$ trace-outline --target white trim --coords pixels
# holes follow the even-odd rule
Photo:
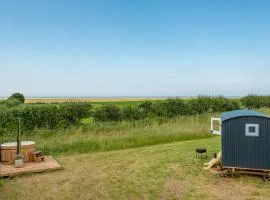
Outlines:
[[[259,124],[245,124],[245,136],[247,136],[258,137],[259,135]],[[251,127],[254,127],[255,128],[255,132],[249,132],[249,128]]]
[[[211,117],[211,133],[215,135],[221,135],[221,119],[219,118],[215,118]],[[214,121],[218,121],[219,125],[219,130],[214,130]]]

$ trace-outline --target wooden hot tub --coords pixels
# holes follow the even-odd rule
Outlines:
[[[14,160],[16,153],[17,146],[17,142],[9,142],[11,143],[7,143],[1,144],[0,148],[1,156],[1,162],[4,164],[11,164],[15,161]],[[33,161],[32,160],[32,155],[31,157],[32,152],[36,151],[35,146],[35,142],[31,141],[22,141],[21,144],[21,154],[23,155],[25,163]]]

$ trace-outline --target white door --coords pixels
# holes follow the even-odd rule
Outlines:
[[[211,133],[217,135],[221,135],[221,122],[220,118],[215,118],[211,117]]]

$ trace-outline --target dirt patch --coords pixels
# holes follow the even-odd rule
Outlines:
[[[248,184],[246,185],[239,185],[241,184],[237,183],[237,180],[228,178],[220,178],[219,180],[215,181],[215,184],[207,185],[205,187],[209,192],[210,193],[218,199],[222,200],[225,199],[230,200],[230,199],[234,200],[238,200],[249,199],[253,196],[255,188],[252,186]]]
[[[167,178],[164,183],[164,187],[163,191],[161,195],[161,199],[169,199],[173,198],[182,199],[186,191],[187,190],[186,185],[184,181],[176,180],[172,178]]]
[[[175,179],[172,178],[165,181],[164,190],[166,195],[164,199],[169,197],[173,197],[177,199],[182,199],[184,196],[193,199],[197,199],[199,196],[203,199],[235,200],[239,200],[250,199],[256,197],[256,193],[257,191],[255,186],[249,183],[244,184],[239,183],[239,180],[232,178],[220,178],[220,177],[207,174],[199,174],[195,177],[189,174],[182,168],[177,164],[171,164],[170,169]]]
[[[184,169],[178,166],[180,165],[176,164],[172,164],[170,168],[170,169],[174,176],[176,176],[180,178],[186,175],[185,171],[183,170]]]

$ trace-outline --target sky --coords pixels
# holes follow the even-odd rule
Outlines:
[[[78,96],[193,96],[200,94],[210,95],[241,96],[251,93],[262,94],[270,94],[270,1],[243,1],[237,0],[217,1],[145,0],[128,1],[124,0],[46,0],[42,1],[30,0],[12,0],[8,1],[0,0],[0,97],[6,97],[15,92],[21,92],[27,97]]]

